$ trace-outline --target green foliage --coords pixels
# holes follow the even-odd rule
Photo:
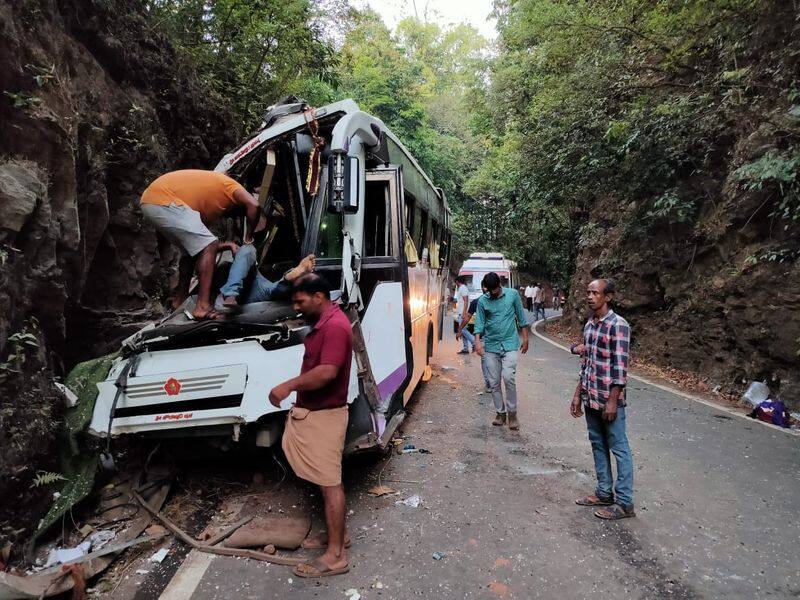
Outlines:
[[[211,91],[213,102],[229,106],[239,121],[234,124],[240,135],[248,131],[258,124],[267,107],[284,96],[302,87],[307,79],[329,81],[333,76],[333,47],[325,40],[325,30],[343,3],[329,2],[324,5],[326,13],[316,11],[324,3],[307,0],[285,0],[278,2],[263,0],[147,0],[146,6],[154,24],[178,46],[183,60],[199,73]]]
[[[39,471],[33,480],[30,487],[32,488],[49,485],[61,481],[65,481],[68,479],[59,473],[51,472]]]
[[[666,191],[654,201],[651,209],[647,212],[647,216],[651,219],[656,220],[665,220],[670,223],[683,223],[691,221],[696,211],[695,203],[691,199],[681,197],[676,189],[671,189]]]
[[[32,331],[38,330],[38,325],[33,319],[23,330],[13,334],[8,337],[6,346],[7,352],[6,358],[0,364],[0,383],[7,381],[11,376],[22,372],[22,367],[27,359],[27,354],[30,348],[38,349],[38,338]]]
[[[539,260],[527,264],[547,276],[571,271],[577,249],[597,240],[585,221],[599,205],[607,209],[607,220],[622,222],[625,231],[637,236],[646,234],[648,222],[692,223],[705,197],[684,185],[693,178],[713,176],[720,157],[712,155],[759,89],[756,69],[741,60],[746,56],[743,41],[757,34],[756,24],[775,10],[775,2],[748,0],[698,0],[649,3],[636,0],[617,1],[520,0],[497,4],[501,51],[491,66],[491,81],[475,92],[473,124],[493,142],[489,155],[504,159],[483,161],[466,188],[491,198],[496,212],[493,217],[501,249]],[[529,218],[527,234],[520,240],[506,223],[521,224],[520,215]],[[788,69],[776,70],[772,75],[789,89],[793,84]],[[643,209],[629,213],[618,207],[633,201]],[[541,243],[552,235],[557,253]]]
[[[761,262],[778,263],[791,262],[800,258],[800,249],[785,247],[775,249],[765,250],[757,254],[748,256],[746,260],[746,264],[751,266]]]
[[[15,108],[25,110],[38,107],[42,101],[40,97],[24,92],[17,92],[5,91],[4,94],[8,97]]]
[[[779,199],[777,206],[773,214],[792,223],[800,220],[800,179],[798,175],[800,168],[800,152],[791,153],[787,155],[782,154],[775,150],[770,150],[760,158],[741,167],[735,172],[736,177],[743,182],[745,188],[753,190],[760,190],[767,186],[771,186],[777,188]]]

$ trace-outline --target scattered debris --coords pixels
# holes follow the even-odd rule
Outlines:
[[[135,572],[136,574],[145,575],[149,574],[150,572],[150,571],[142,569],[137,569]]]
[[[134,491],[133,495],[138,502],[152,515],[160,520],[163,524],[168,529],[186,544],[195,549],[206,553],[255,559],[270,563],[291,566],[296,566],[302,563],[303,559],[283,557],[284,556],[272,556],[262,552],[246,549],[212,546],[199,542],[190,536],[171,521],[160,512],[148,504],[141,496],[138,492]]]
[[[446,556],[446,554],[438,551],[434,552],[433,552],[432,556],[434,560],[440,561],[441,560]]]
[[[346,596],[351,600],[360,600],[361,598],[361,594],[356,589],[352,588],[350,588],[344,592],[345,596]]]
[[[415,508],[419,507],[422,501],[420,495],[413,495],[403,500],[399,500],[394,503],[397,505],[401,505],[410,507]]]
[[[407,444],[401,449],[398,448],[398,454],[408,454],[412,453],[429,454],[432,452],[424,448],[418,448],[412,444]]]
[[[150,559],[151,562],[162,563],[166,557],[168,553],[168,548],[161,548],[152,555]]]
[[[163,535],[167,533],[167,530],[163,526],[156,524],[152,524],[144,530],[147,535]]]
[[[752,381],[743,395],[742,399],[748,402],[754,407],[756,407],[769,398],[770,392],[769,388],[765,382]]]
[[[230,548],[239,548],[262,547],[270,544],[280,548],[296,550],[308,534],[311,528],[311,521],[306,517],[295,517],[270,515],[263,517],[256,518],[246,524],[237,524],[236,530],[231,532],[230,536],[223,542],[223,546]],[[207,545],[215,545],[210,541]]]
[[[370,488],[368,491],[369,494],[376,497],[380,497],[385,495],[389,495],[397,493],[397,490],[388,486],[382,485]]]
[[[87,541],[91,543],[91,550],[94,551],[99,550],[116,537],[116,532],[109,530],[99,530],[89,535]]]
[[[90,541],[85,541],[72,548],[55,548],[50,551],[44,566],[47,568],[58,564],[62,564],[74,561],[88,554],[92,545]]]
[[[789,428],[791,419],[789,414],[781,400],[774,400],[768,399],[759,403],[749,415],[752,418],[757,419],[780,427]]]
[[[78,402],[78,396],[63,384],[59,382],[55,381],[54,384],[59,391],[63,397],[65,404],[66,408],[71,408],[76,406]]]
[[[500,583],[496,581],[491,581],[488,587],[490,591],[496,595],[501,597],[505,597],[509,592],[509,588],[507,585]]]

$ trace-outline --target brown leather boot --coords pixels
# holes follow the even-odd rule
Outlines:
[[[496,416],[492,423],[492,425],[497,426],[502,426],[505,424],[506,420],[506,414],[504,413],[496,413]]]
[[[517,414],[514,412],[508,412],[508,422],[510,430],[519,430],[519,422],[517,418]]]

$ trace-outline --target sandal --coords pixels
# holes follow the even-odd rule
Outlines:
[[[575,500],[575,504],[582,506],[610,506],[614,504],[613,496],[608,498],[602,498],[594,494],[592,494],[582,498]]]
[[[315,538],[307,538],[301,542],[301,547],[304,549],[327,549],[328,545],[327,540],[327,535],[321,535]],[[351,540],[349,535],[345,535],[344,548],[351,548]],[[323,539],[327,541],[322,542]]]
[[[633,505],[625,507],[615,503],[608,507],[595,512],[595,516],[601,519],[608,520],[616,520],[634,517],[636,516]]]
[[[296,576],[304,578],[315,578],[332,576],[347,573],[350,569],[349,564],[339,568],[332,568],[330,567],[318,558],[308,563],[302,563],[294,568],[293,572]],[[307,570],[301,570],[301,567],[314,569],[313,571]]]

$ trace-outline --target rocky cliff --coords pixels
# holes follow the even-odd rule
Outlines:
[[[695,217],[676,223],[663,219],[643,223],[638,203],[611,197],[596,203],[590,216],[592,231],[580,253],[571,286],[568,319],[576,334],[585,318],[583,298],[586,283],[594,277],[613,277],[618,285],[617,311],[632,323],[633,355],[650,362],[694,373],[706,381],[708,388],[739,396],[750,380],[766,381],[793,410],[800,410],[800,243],[796,220],[782,218],[781,197],[777,184],[767,182],[753,190],[742,180],[740,167],[784,151],[788,139],[798,134],[800,122],[791,113],[791,103],[773,98],[754,108],[755,118],[741,120],[708,150],[720,156],[715,172],[683,180],[684,189],[695,189]]]
[[[141,3],[133,0],[0,0],[0,199],[0,472],[0,499],[28,489],[36,472],[56,468],[50,446],[59,416],[60,401],[51,382],[79,360],[106,352],[147,318],[156,315],[174,263],[173,249],[158,244],[153,230],[144,226],[137,205],[138,196],[152,178],[170,169],[185,167],[211,168],[230,142],[225,107],[210,105],[204,87],[166,40],[154,32]],[[0,537],[12,534],[13,514],[0,517]]]

